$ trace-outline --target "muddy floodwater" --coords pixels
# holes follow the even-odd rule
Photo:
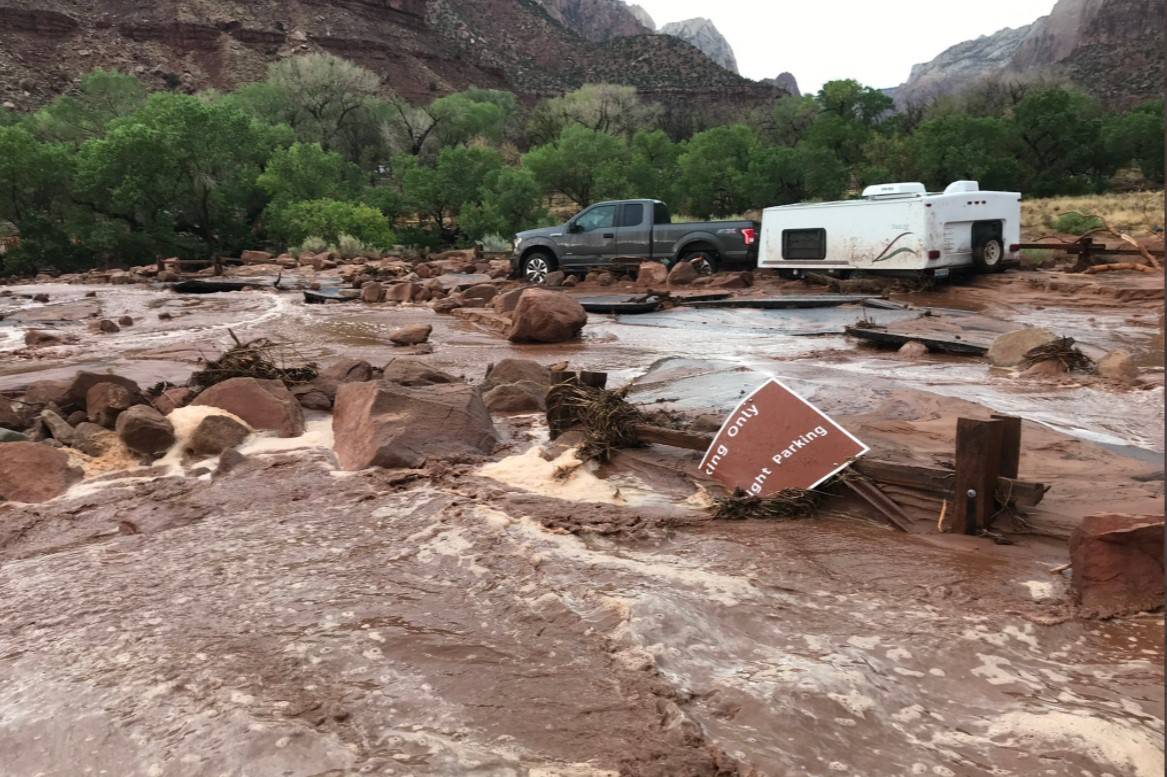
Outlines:
[[[1071,617],[1067,576],[1049,572],[1067,560],[1065,537],[1022,535],[1009,547],[959,535],[903,534],[855,511],[793,521],[711,521],[678,453],[634,451],[623,466],[581,471],[564,483],[542,475],[534,448],[547,439],[540,416],[496,418],[503,444],[489,462],[431,465],[426,471],[336,471],[328,415],[310,413],[304,438],[253,440],[239,468],[220,477],[197,465],[83,481],[49,504],[0,506],[0,776],[315,777],[365,774],[497,777],[1035,775],[1080,777],[1156,777],[1164,773],[1163,618],[1157,613],[1094,622]],[[767,376],[778,376],[882,453],[950,461],[955,417],[992,410],[1026,419],[1022,474],[1054,485],[1039,513],[1050,521],[1097,512],[1162,512],[1163,396],[1162,386],[1123,390],[1087,381],[1033,382],[962,356],[911,360],[859,346],[841,331],[861,317],[887,324],[920,312],[843,307],[800,310],[675,309],[643,316],[592,315],[579,343],[516,347],[466,321],[418,306],[304,305],[297,292],[258,291],[186,297],[145,286],[37,285],[51,302],[0,297],[0,391],[85,369],[114,371],[144,385],[180,381],[237,337],[286,339],[304,359],[361,358],[379,366],[398,354],[387,334],[404,323],[431,323],[432,365],[477,383],[488,364],[509,356],[605,371],[638,405],[683,413],[725,413]],[[1101,299],[1097,305],[957,288],[920,296],[913,304],[961,307],[1071,334],[1087,349],[1149,351],[1159,330],[1156,308]],[[77,336],[77,342],[24,352],[24,331],[37,325]],[[136,321],[112,336],[87,333],[92,313]]]

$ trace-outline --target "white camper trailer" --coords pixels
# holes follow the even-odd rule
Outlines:
[[[973,267],[984,272],[1000,271],[1015,255],[1020,238],[1020,193],[981,191],[976,181],[955,181],[941,193],[928,193],[922,183],[897,183],[868,186],[859,200],[775,206],[763,211],[758,268],[794,271],[910,271],[944,275],[952,268]]]

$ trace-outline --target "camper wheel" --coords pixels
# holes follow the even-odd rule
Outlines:
[[[984,272],[1000,272],[1003,268],[1002,263],[1004,251],[1001,241],[996,238],[991,238],[978,246],[974,251],[974,260],[978,268]]]

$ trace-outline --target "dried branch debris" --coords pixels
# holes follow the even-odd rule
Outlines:
[[[793,489],[785,489],[764,497],[752,496],[737,488],[731,495],[715,499],[712,509],[714,519],[743,520],[753,518],[790,519],[810,517],[814,515],[823,495],[813,490]]]
[[[244,377],[279,380],[290,386],[312,382],[318,375],[317,365],[306,361],[291,345],[262,338],[242,343],[234,333],[228,330],[236,344],[217,359],[206,362],[205,366],[191,375],[190,385],[201,390],[235,377]]]
[[[1038,346],[1026,352],[1020,367],[1027,368],[1044,361],[1057,361],[1069,372],[1081,372],[1091,374],[1096,373],[1097,369],[1095,362],[1088,356],[1075,347],[1073,338],[1063,337],[1052,341],[1044,345]]]

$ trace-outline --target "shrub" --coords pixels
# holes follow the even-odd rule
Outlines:
[[[294,252],[298,256],[307,253],[317,254],[325,251],[328,247],[328,243],[322,238],[318,236],[309,236],[302,241],[299,246]]]
[[[368,246],[380,249],[392,246],[397,240],[388,220],[378,209],[363,204],[327,199],[314,199],[274,205],[268,207],[268,231],[274,237],[290,245],[302,244],[308,236],[317,236],[331,243],[338,243],[342,234],[352,236]]]
[[[1099,217],[1072,211],[1061,214],[1052,222],[1051,226],[1054,231],[1065,234],[1080,235],[1103,226],[1102,221]]]
[[[503,253],[511,250],[511,242],[498,234],[488,234],[483,236],[478,242],[482,245],[483,251],[490,253]]]
[[[338,239],[336,251],[343,259],[353,259],[375,253],[380,252],[371,252],[369,248],[360,239],[348,234],[341,234]]]

